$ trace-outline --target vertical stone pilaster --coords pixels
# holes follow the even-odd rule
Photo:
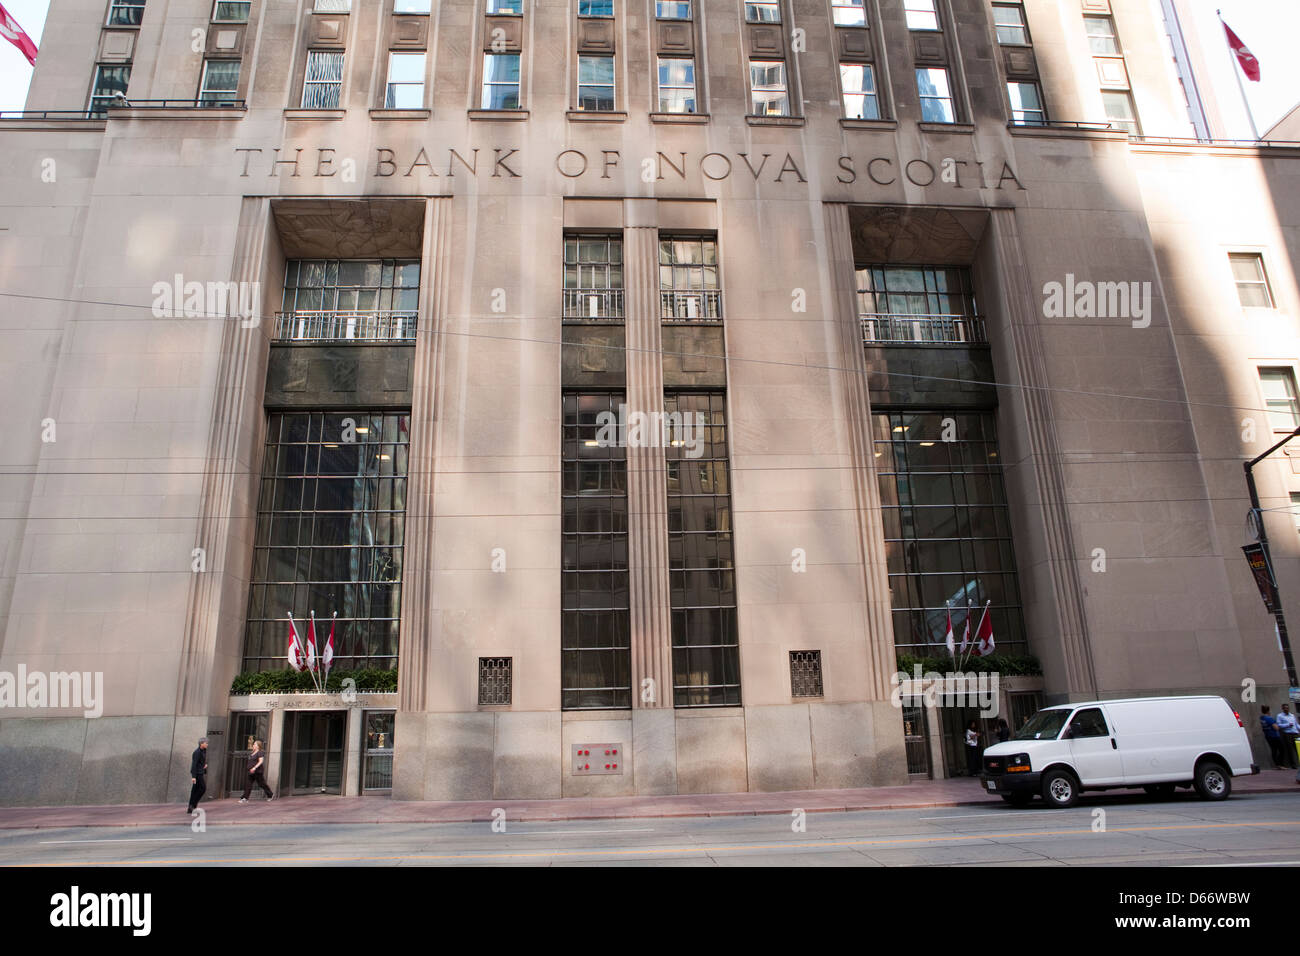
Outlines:
[[[630,575],[632,691],[634,708],[672,708],[671,606],[668,576],[665,451],[655,444],[651,447],[627,447]],[[654,201],[629,201],[624,239],[626,354],[626,400],[630,411],[657,413],[663,410],[662,336],[658,297],[658,239]],[[653,680],[653,700],[642,700],[643,680]]]
[[[855,307],[855,265],[847,204],[827,203],[825,207],[832,300],[828,303],[839,338],[840,360],[839,386],[845,412],[862,574],[868,658],[867,692],[871,700],[884,700],[890,697],[890,677],[896,669],[890,597],[878,482],[872,445],[872,423],[864,349]]]
[[[1044,357],[1039,313],[1030,305],[1037,300],[1028,281],[1028,266],[1013,209],[991,209],[989,234],[994,246],[998,283],[1005,297],[1007,327],[1011,331],[1016,376],[1022,392],[1027,427],[1026,436],[1033,457],[1032,472],[1037,486],[1043,533],[1055,598],[1054,602],[1065,667],[1067,692],[1072,696],[1096,697],[1096,678],[1081,587],[1076,570],[1076,553],[1065,497],[1065,482],[1049,388],[1050,382]]]
[[[429,635],[434,632],[434,597],[432,584],[436,439],[435,401],[440,380],[439,366],[443,352],[439,332],[445,315],[450,281],[447,258],[453,199],[447,198],[426,199],[415,356],[413,366],[411,428],[408,464],[408,485],[398,677],[399,711],[425,711],[429,687]]]

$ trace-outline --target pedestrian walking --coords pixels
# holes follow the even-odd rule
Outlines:
[[[1006,720],[999,718],[996,734],[999,743],[1004,742],[1010,739],[1011,734],[1009,726]]]
[[[1260,725],[1270,750],[1274,769],[1282,769],[1284,764],[1282,733],[1278,731],[1276,718],[1272,716],[1268,705],[1261,705]]]
[[[193,814],[199,802],[206,792],[206,776],[208,768],[207,757],[208,740],[203,738],[198,741],[198,745],[192,755],[191,762],[191,778],[192,786],[187,809],[187,814]]]
[[[968,774],[975,777],[980,773],[981,767],[979,734],[976,720],[970,720],[965,735],[965,742],[967,757]]]
[[[258,786],[265,792],[268,802],[274,799],[274,795],[265,778],[265,755],[262,750],[262,744],[261,740],[255,740],[248,761],[247,767],[248,771],[246,785],[239,803],[246,804],[254,786]]]
[[[1297,759],[1296,742],[1300,737],[1300,725],[1294,715],[1290,712],[1288,704],[1284,703],[1281,707],[1281,711],[1276,718],[1277,728],[1282,737],[1284,754],[1286,761],[1286,765],[1294,769],[1298,768]]]

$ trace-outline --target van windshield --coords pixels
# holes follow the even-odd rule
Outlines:
[[[1050,709],[1040,711],[1030,718],[1013,738],[1017,740],[1034,740],[1055,739],[1060,733],[1071,713],[1071,709]]]

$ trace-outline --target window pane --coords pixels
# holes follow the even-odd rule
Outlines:
[[[865,26],[864,0],[832,0],[833,23],[840,26]]]
[[[907,25],[910,30],[938,30],[938,21],[934,6],[933,0],[904,0],[904,6]]]

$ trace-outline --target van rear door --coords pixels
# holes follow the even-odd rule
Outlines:
[[[1084,786],[1092,786],[1124,783],[1122,760],[1114,737],[1101,708],[1097,707],[1088,707],[1075,711],[1065,732],[1068,739],[1073,763]]]

